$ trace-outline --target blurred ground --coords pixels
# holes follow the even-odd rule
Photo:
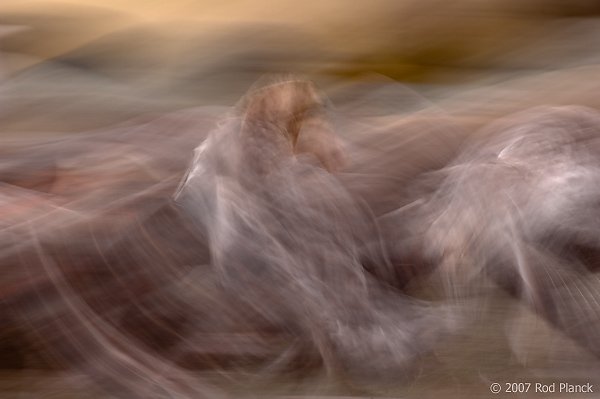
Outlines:
[[[494,0],[424,1],[414,0],[244,1],[74,0],[69,2],[4,0],[0,8],[0,134],[12,138],[84,133],[148,114],[154,115],[204,105],[233,105],[259,77],[268,72],[291,71],[309,76],[324,89],[340,112],[363,118],[363,123],[382,123],[425,109],[438,109],[469,134],[493,119],[540,104],[577,104],[600,108],[600,3],[589,0]],[[491,382],[596,382],[599,393],[598,362],[504,293],[491,286],[473,327],[428,356],[414,385],[368,393],[341,381],[338,385],[323,385],[320,380],[289,381],[284,379],[257,383],[249,394],[240,382],[247,376],[222,374],[209,377],[218,385],[239,396],[284,395],[335,395],[422,398],[453,397],[467,398],[490,397]],[[26,370],[0,372],[0,397],[43,397],[71,398],[88,396],[65,387],[59,373]],[[535,393],[498,395],[493,397],[529,397]],[[552,398],[574,397],[557,393]],[[363,110],[366,115],[358,115],[352,110]],[[599,398],[600,394],[579,394]]]

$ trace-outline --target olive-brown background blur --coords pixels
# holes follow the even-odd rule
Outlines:
[[[233,104],[257,77],[267,72],[292,71],[306,74],[325,86],[333,80],[363,79],[365,75],[377,73],[399,81],[413,84],[434,100],[468,89],[507,81],[514,78],[545,72],[596,64],[599,59],[598,47],[600,3],[590,0],[464,0],[456,1],[434,0],[394,0],[360,1],[354,0],[306,1],[126,1],[108,0],[50,1],[5,0],[0,8],[0,43],[3,74],[1,122],[5,131],[81,130],[113,123],[144,112],[162,111],[201,104]],[[544,81],[541,85],[548,91],[553,89]],[[501,106],[512,99],[503,98]]]
[[[6,34],[2,41],[2,49],[7,53],[5,62],[9,73],[14,73],[41,60],[60,56],[89,45],[89,52],[103,43],[97,39],[106,38],[104,50],[123,55],[134,48],[148,57],[148,68],[163,66],[177,54],[180,42],[192,38],[216,43],[212,46],[215,54],[202,54],[201,57],[216,57],[252,49],[251,45],[263,45],[259,50],[276,54],[276,50],[303,51],[304,62],[321,61],[336,72],[358,73],[364,70],[386,72],[393,78],[423,81],[435,79],[430,74],[446,69],[519,68],[546,67],[550,60],[547,54],[536,54],[536,59],[526,57],[516,60],[507,60],[506,54],[537,41],[555,40],[552,55],[557,59],[577,56],[563,47],[572,37],[560,33],[575,34],[574,19],[589,19],[600,13],[600,3],[589,0],[534,0],[525,2],[513,0],[464,0],[451,2],[440,0],[380,0],[367,2],[355,0],[304,1],[300,2],[287,0],[273,1],[151,1],[84,0],[64,2],[48,0],[42,1],[6,0],[2,8],[1,15]],[[218,42],[225,33],[239,31],[238,40],[228,43]],[[107,35],[121,35],[120,45],[113,43]],[[133,37],[136,32],[147,33],[146,37]],[[11,34],[11,28],[23,30]],[[231,46],[219,48],[218,43]],[[286,48],[276,48],[277,43]]]

